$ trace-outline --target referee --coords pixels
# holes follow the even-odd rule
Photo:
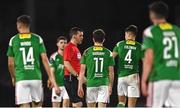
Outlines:
[[[65,78],[64,84],[69,96],[71,102],[73,107],[81,107],[82,105],[82,98],[81,98],[77,95],[78,85],[78,78],[80,70],[80,64],[81,54],[78,48],[77,49],[77,45],[82,43],[83,37],[83,30],[77,27],[72,27],[69,34],[71,39],[69,43],[67,45],[64,50],[64,64],[65,68],[64,72]]]

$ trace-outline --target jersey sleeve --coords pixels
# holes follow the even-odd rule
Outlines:
[[[14,57],[13,46],[12,45],[13,37],[12,37],[9,42],[9,44],[7,52],[7,56],[12,57]]]
[[[81,64],[86,64],[86,50],[83,54],[83,55],[81,59]]]
[[[64,48],[64,53],[63,57],[64,61],[71,61],[73,54],[72,48],[68,46]]]
[[[40,53],[40,54],[43,53],[47,52],[46,51],[46,49],[42,38],[40,36],[39,38],[39,43],[40,47],[39,45]]]
[[[113,52],[116,52],[118,55],[118,47],[119,43],[117,43],[113,49]]]
[[[144,32],[144,36],[143,41],[142,50],[145,50],[150,48],[153,49],[154,47],[154,45],[153,36],[151,32],[151,28],[147,28]]]
[[[114,66],[115,64],[114,57],[113,59],[112,52],[110,52],[109,59],[109,66]]]
[[[49,63],[50,67],[56,68],[54,67],[56,67],[55,64],[55,57],[54,59],[53,54],[50,58]]]

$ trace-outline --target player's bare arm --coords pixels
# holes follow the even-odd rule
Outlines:
[[[118,54],[117,52],[113,52],[112,54],[114,59]]]
[[[112,89],[114,81],[114,67],[113,66],[109,66],[109,82],[110,80],[109,87],[109,95],[111,95],[112,91]]]
[[[146,96],[148,95],[147,90],[147,86],[148,88],[147,84],[147,80],[152,68],[153,60],[153,49],[147,49],[145,52],[143,66],[143,72],[142,76],[141,85],[142,89],[141,87],[143,95]]]
[[[64,65],[67,69],[72,75],[77,76],[77,73],[73,68],[69,61],[64,61]]]
[[[82,87],[84,82],[86,81],[84,81],[85,73],[86,65],[82,64],[81,63],[81,68],[79,77],[78,90],[78,95],[79,97],[83,97],[84,95],[83,87]]]
[[[41,56],[43,64],[48,75],[50,81],[52,82],[55,89],[57,95],[59,95],[60,94],[60,90],[55,81],[55,78],[53,74],[51,73],[48,59],[46,53],[42,53]]]
[[[11,77],[13,86],[15,86],[15,79],[14,66],[14,58],[12,57],[8,57],[8,67]]]

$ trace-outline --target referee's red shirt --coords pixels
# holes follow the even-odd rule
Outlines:
[[[80,71],[80,64],[81,54],[79,50],[76,45],[70,42],[69,42],[65,48],[64,49],[64,56],[63,54],[64,61],[69,61],[74,70],[77,72],[78,75]],[[70,75],[70,73],[65,66],[64,75],[66,76]]]

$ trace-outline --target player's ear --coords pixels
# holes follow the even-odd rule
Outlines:
[[[58,42],[56,44],[58,47]]]
[[[104,38],[102,43],[106,42],[105,41],[105,40]]]
[[[93,39],[94,44],[95,42],[94,37]]]

